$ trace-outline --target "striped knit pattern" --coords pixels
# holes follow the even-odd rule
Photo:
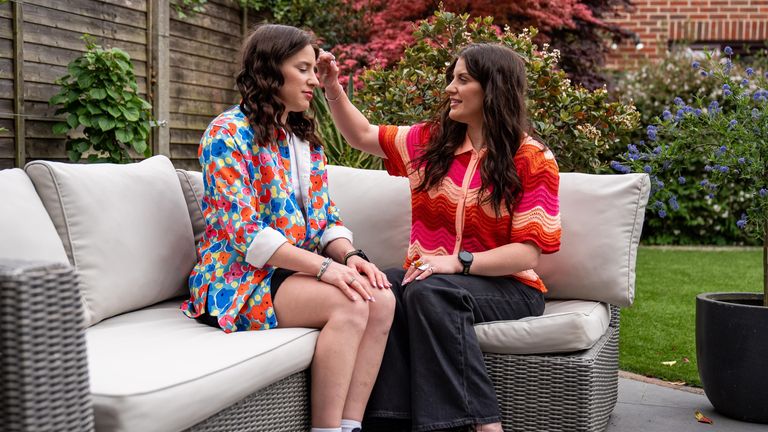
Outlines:
[[[421,183],[423,171],[412,169],[412,161],[420,155],[429,140],[429,127],[423,123],[411,127],[381,126],[379,130],[379,142],[386,155],[385,166],[391,175],[407,177],[411,185],[412,225],[409,248],[404,268],[423,255],[437,255],[456,254],[462,249],[472,252],[486,251],[511,243],[530,242],[537,245],[544,254],[558,252],[560,245],[561,229],[558,197],[559,179],[558,167],[553,154],[540,143],[528,136],[515,155],[515,165],[522,184],[522,196],[511,216],[504,208],[498,218],[490,203],[482,204],[478,202],[481,183],[480,168],[485,152],[470,150],[457,154],[441,186],[426,192],[417,192],[413,189]],[[526,284],[546,293],[546,287],[536,273],[531,269],[511,275]]]

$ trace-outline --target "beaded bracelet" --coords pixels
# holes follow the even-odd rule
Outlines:
[[[319,271],[316,276],[316,279],[320,282],[321,278],[329,266],[332,261],[331,257],[326,257],[321,264]]]

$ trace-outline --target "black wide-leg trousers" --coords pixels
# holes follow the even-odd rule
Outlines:
[[[367,407],[364,425],[365,432],[379,430],[391,432],[399,430],[428,431],[441,430],[500,421],[500,414],[494,388],[485,368],[484,360],[473,326],[477,323],[501,320],[509,320],[541,315],[544,309],[544,298],[540,291],[510,277],[488,277],[454,274],[447,275],[435,274],[421,281],[414,281],[405,286],[400,285],[406,271],[400,269],[390,269],[386,273],[397,301],[394,318],[380,371]]]

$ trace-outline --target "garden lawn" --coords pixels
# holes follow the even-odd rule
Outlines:
[[[695,298],[698,293],[721,291],[762,292],[762,249],[738,250],[699,250],[661,249],[641,247],[638,252],[637,269],[636,297],[632,307],[621,309],[620,351],[620,369],[673,382],[684,382],[689,385],[701,386],[696,363],[695,330]],[[661,362],[676,362],[672,365],[666,365]]]

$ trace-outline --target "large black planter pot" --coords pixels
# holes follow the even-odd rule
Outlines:
[[[696,301],[696,344],[698,369],[707,397],[717,411],[729,417],[739,420],[760,423],[768,423],[768,308],[762,306],[763,295],[751,293],[708,293],[698,295]]]

